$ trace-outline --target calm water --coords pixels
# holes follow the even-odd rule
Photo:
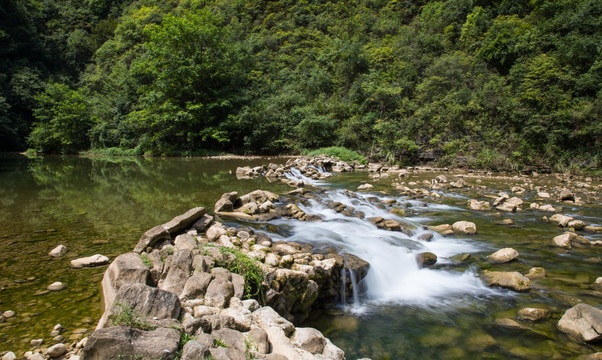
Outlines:
[[[563,251],[547,246],[550,239],[559,233],[556,227],[540,220],[544,213],[532,211],[499,216],[492,212],[468,211],[465,205],[469,197],[485,198],[513,185],[507,180],[501,184],[485,181],[490,187],[475,195],[461,191],[445,192],[439,201],[409,200],[391,191],[390,180],[382,180],[375,188],[374,194],[381,198],[396,198],[408,212],[407,221],[418,225],[470,220],[477,224],[478,234],[465,239],[440,238],[424,246],[401,239],[385,239],[388,244],[402,242],[400,248],[415,251],[422,246],[442,257],[469,251],[475,259],[457,266],[448,261],[438,269],[413,273],[407,269],[402,271],[387,267],[384,259],[391,253],[370,238],[383,237],[369,229],[364,231],[365,240],[350,233],[341,239],[337,235],[366,225],[335,218],[326,230],[316,225],[275,222],[264,228],[279,229],[274,236],[296,236],[295,240],[313,241],[326,233],[341,241],[340,248],[379,258],[371,261],[376,265],[368,280],[373,281],[369,291],[361,296],[359,306],[315,312],[306,325],[316,327],[347,352],[348,360],[366,356],[375,359],[451,359],[488,358],[565,359],[602,350],[599,345],[579,345],[554,329],[555,324],[565,310],[580,300],[598,307],[602,300],[592,294],[589,287],[602,272],[600,247]],[[19,156],[1,156],[0,164],[0,311],[14,310],[18,315],[0,324],[0,353],[9,350],[21,352],[28,350],[31,338],[43,338],[51,344],[50,330],[58,322],[67,328],[66,338],[83,329],[92,330],[102,311],[99,282],[106,267],[76,270],[70,268],[69,261],[75,258],[100,253],[112,258],[132,249],[143,232],[195,206],[210,207],[223,193],[235,190],[244,193],[261,188],[281,194],[291,189],[279,182],[271,183],[263,179],[239,180],[231,173],[239,166],[282,162],[286,159],[234,160],[175,159],[108,159],[78,157],[29,159]],[[494,269],[526,271],[534,265],[547,268],[548,278],[538,281],[529,293],[487,290],[472,274],[491,266],[482,257],[509,245],[521,253],[519,262],[506,265],[496,265]],[[516,318],[516,309],[526,306],[544,306],[552,311],[551,319],[535,324],[523,323],[524,329],[508,329],[493,325],[497,318]],[[563,211],[591,223],[602,224],[602,211],[598,197],[583,207],[566,207]],[[339,174],[329,180],[329,187],[354,189],[368,177],[366,173]],[[391,291],[381,276],[396,278],[405,276],[407,291]],[[65,244],[70,250],[64,258],[52,259],[46,253],[59,244]],[[55,281],[67,283],[67,289],[55,293],[45,293],[46,286]],[[438,174],[421,174],[406,180],[430,180]],[[306,203],[306,211],[320,213],[325,211],[315,204]],[[514,226],[495,225],[503,218],[513,218]],[[554,184],[555,178],[540,178],[538,182]],[[368,203],[363,211],[381,211]],[[601,235],[586,235],[591,239],[600,239]],[[342,196],[333,190],[328,196]],[[517,178],[516,185],[522,185],[523,180]],[[521,198],[529,200],[531,192]]]

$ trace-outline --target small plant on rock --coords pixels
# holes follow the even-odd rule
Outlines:
[[[141,319],[132,307],[126,303],[117,302],[112,309],[118,310],[111,315],[110,316],[111,324],[114,326],[125,326],[138,329],[147,331],[156,329],[151,324]]]
[[[265,304],[264,294],[261,285],[264,278],[264,273],[259,262],[255,259],[235,249],[223,247],[219,247],[223,255],[232,254],[234,258],[228,257],[224,264],[218,264],[236,274],[243,276],[245,283],[245,298],[256,298],[261,304]]]

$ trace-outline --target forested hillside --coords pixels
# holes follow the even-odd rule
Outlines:
[[[387,0],[328,1],[310,0],[3,0],[0,4],[0,143],[4,150],[32,148],[48,153],[74,153],[87,149],[118,148],[130,154],[193,154],[203,149],[262,154],[293,153],[325,146],[342,146],[398,162],[434,159],[445,166],[460,163],[475,167],[519,169],[523,166],[601,168],[602,164],[602,9],[599,0],[433,1]]]

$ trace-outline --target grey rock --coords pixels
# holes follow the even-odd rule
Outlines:
[[[181,360],[203,360],[210,354],[209,347],[206,346],[194,340],[190,340],[183,346]]]
[[[206,236],[209,241],[213,242],[220,238],[222,235],[226,235],[227,233],[226,229],[224,228],[222,224],[218,223],[215,223],[209,227],[206,232]]]
[[[213,220],[213,216],[212,216],[205,214],[200,218],[192,224],[191,229],[197,230],[199,233],[205,231],[211,223]]]
[[[562,189],[559,196],[561,201],[575,201],[575,197],[572,191],[568,189],[564,188],[566,189]]]
[[[223,308],[229,303],[230,299],[234,294],[234,288],[231,281],[215,277],[217,278],[213,279],[209,285],[205,294],[205,305],[214,307]]]
[[[522,320],[531,321],[533,322],[542,320],[548,317],[549,313],[550,312],[546,309],[540,308],[521,308],[517,313],[519,319]]]
[[[247,335],[247,339],[249,343],[251,343],[255,351],[261,354],[267,354],[270,349],[267,333],[262,329],[258,327],[253,327]]]
[[[44,340],[42,339],[33,339],[30,341],[30,345],[35,348],[40,347],[43,343],[44,345]]]
[[[197,243],[195,239],[192,235],[186,234],[181,234],[176,237],[174,241],[174,245],[176,249],[180,250],[185,249],[192,251],[197,248]]]
[[[581,341],[590,342],[598,341],[602,339],[602,310],[596,308],[590,305],[581,303],[566,311],[558,323],[557,326],[560,330],[575,337]]]
[[[245,287],[245,281],[243,276],[233,273],[232,273],[231,277],[231,281],[234,289],[234,293],[233,296],[239,299],[242,299],[244,295]]]
[[[322,355],[329,359],[336,360],[343,360],[345,359],[345,355],[343,351],[332,343],[329,339],[326,339],[326,344],[323,352]]]
[[[326,340],[320,331],[313,328],[296,328],[295,332],[291,338],[291,340],[294,344],[307,351],[313,354],[322,354],[323,350],[326,345]]]
[[[213,275],[209,273],[195,271],[191,277],[186,281],[184,288],[180,296],[181,299],[198,299],[203,297],[210,283],[213,279]]]
[[[516,259],[519,255],[518,251],[512,248],[505,248],[499,250],[492,254],[487,257],[490,262],[497,263],[507,263],[512,261]]]
[[[215,213],[224,212],[232,212],[234,209],[233,201],[232,203],[229,199],[221,198],[215,203],[214,210]]]
[[[169,258],[166,262],[165,268],[158,283],[158,287],[164,290],[172,292],[175,294],[181,294],[192,270],[192,261],[193,257],[191,251],[184,249],[180,250],[176,250],[171,258]]]
[[[222,328],[232,329],[243,332],[249,331],[251,327],[250,311],[249,311],[241,307],[239,308],[228,308],[223,310],[219,313],[220,323]]]
[[[418,264],[419,267],[421,268],[425,266],[429,266],[434,265],[437,261],[437,255],[431,252],[423,252],[421,253],[416,254],[416,260]]]
[[[289,321],[280,316],[275,310],[270,307],[262,307],[251,314],[252,322],[266,331],[271,327],[277,327],[282,329],[287,336],[291,336],[295,329],[294,325]]]
[[[452,229],[454,234],[475,234],[477,231],[476,226],[474,223],[466,221],[459,221],[452,224]]]
[[[6,353],[5,353],[1,359],[2,360],[17,360],[17,357],[14,352],[10,351]]]
[[[170,240],[170,234],[162,225],[158,225],[148,230],[144,233],[139,241],[135,247],[133,251],[137,253],[141,253],[143,251],[148,247],[152,247],[160,241],[165,240]]]
[[[168,222],[162,225],[172,236],[190,227],[190,225],[206,214],[205,208],[201,207],[196,207],[189,210],[183,214],[175,217]]]
[[[180,341],[180,333],[176,330],[172,328],[161,328],[151,331],[145,331],[124,327],[111,327],[98,330],[91,334],[84,348],[83,355],[83,360],[97,360],[116,359],[120,356],[125,357],[139,357],[144,360],[165,359],[175,359]]]
[[[65,288],[65,284],[61,282],[55,282],[51,284],[47,287],[48,290],[53,291],[59,291]]]
[[[181,305],[177,296],[170,292],[142,284],[127,284],[120,288],[115,298],[114,305],[111,310],[111,314],[117,314],[120,310],[119,304],[129,306],[134,310],[136,314],[144,318],[165,319],[176,319],[179,317]]]
[[[518,272],[511,272],[489,271],[484,271],[483,274],[488,286],[492,286],[496,285],[502,287],[511,289],[517,291],[528,291],[531,287],[531,283],[530,279],[524,276]]]
[[[217,360],[246,360],[246,357],[243,351],[237,350],[238,349],[228,348],[219,347],[210,349],[211,357]]]
[[[66,353],[67,351],[65,344],[61,343],[49,347],[47,351],[47,355],[52,358],[58,357]]]

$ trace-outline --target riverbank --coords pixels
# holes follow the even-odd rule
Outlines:
[[[527,230],[534,227],[526,223],[521,217],[530,213],[530,223],[535,219],[541,222],[539,227],[555,231],[562,235],[572,228],[576,236],[568,235],[570,248],[556,247],[552,236],[540,240],[531,240],[532,245],[538,244],[539,250],[524,250],[524,242],[516,242],[515,246],[521,255],[508,263],[494,264],[484,257],[495,254],[492,248],[484,254],[482,249],[470,251],[473,259],[450,263],[447,255],[437,248],[431,248],[433,254],[439,255],[435,264],[427,264],[426,269],[432,274],[450,271],[461,271],[475,265],[481,270],[519,272],[528,275],[530,268],[541,263],[541,257],[559,256],[572,264],[585,254],[594,259],[599,252],[596,245],[597,233],[586,229],[587,226],[596,228],[596,204],[600,203],[600,186],[598,180],[582,178],[559,178],[541,175],[534,178],[525,176],[509,176],[501,179],[505,190],[509,193],[508,197],[498,194],[498,188],[488,184],[495,178],[486,174],[453,173],[437,169],[437,174],[431,173],[431,169],[400,169],[372,166],[363,169],[368,171],[361,175],[366,191],[344,193],[347,198],[340,198],[341,193],[326,189],[320,184],[332,180],[314,164],[306,164],[307,170],[301,174],[306,178],[298,177],[293,179],[274,177],[278,181],[282,180],[306,190],[297,190],[295,202],[303,213],[295,212],[301,221],[306,232],[317,234],[314,230],[324,224],[332,231],[338,231],[328,212],[316,212],[313,202],[321,204],[335,213],[351,227],[354,221],[364,224],[364,220],[375,217],[366,215],[366,211],[376,211],[370,205],[381,206],[389,215],[393,211],[398,214],[394,216],[381,216],[383,221],[373,219],[376,226],[394,236],[398,233],[404,238],[417,239],[417,243],[425,247],[439,246],[445,241],[460,239],[467,236],[475,241],[481,241],[482,236],[493,231],[500,233],[511,231],[521,234],[520,228]],[[576,298],[582,302],[596,304],[595,285],[592,272],[582,265],[589,264],[579,262],[580,274],[570,281],[567,280],[566,270],[559,270],[557,261],[545,260],[550,263],[546,267],[546,277],[542,279],[534,279],[532,288],[521,296],[538,297],[545,292],[563,296],[568,305],[559,306],[558,300],[551,301],[554,305],[550,308],[549,301],[545,301],[548,312],[547,318],[532,323],[521,319],[514,320],[514,315],[504,317],[516,322],[521,326],[518,331],[526,331],[531,328],[537,329],[553,327],[571,302],[564,294],[573,294],[572,287],[589,290]],[[454,233],[454,222],[449,222],[452,233],[446,227],[441,231],[448,234],[443,236],[433,230],[426,229],[414,223],[409,229],[403,229],[410,234],[403,236],[402,225],[408,221],[422,216],[431,204],[448,203],[453,200],[441,201],[454,194],[466,196],[470,194],[471,198],[454,200],[455,206],[463,206],[463,211],[454,210],[462,215],[464,221],[471,220],[475,222],[477,233],[473,235]],[[247,223],[253,219],[260,224],[268,224],[269,228],[262,228],[261,233],[277,224],[272,221],[258,218],[263,214],[249,214],[255,207],[247,205],[246,211],[222,212],[231,214],[221,215],[233,222],[233,216],[238,218],[237,222]],[[540,207],[549,204],[556,211],[573,219],[560,222],[566,226],[561,227],[553,223],[546,223],[542,220],[544,214],[550,221],[554,213],[532,208],[530,204],[536,204]],[[485,349],[506,348],[503,336],[493,332],[494,344],[490,339],[478,346],[487,346]],[[483,222],[486,218],[498,223],[508,219],[514,222],[506,225],[488,225]],[[467,200],[477,200],[483,208],[483,202],[489,203],[489,209],[473,209],[475,202]],[[567,187],[572,189],[573,200],[567,195],[563,201],[562,190]],[[569,354],[584,353],[580,346],[571,346]],[[295,219],[287,222],[295,227],[289,231],[288,237],[296,233]],[[425,225],[441,225],[445,222],[440,223],[431,217]],[[544,336],[554,338],[561,335],[557,334],[550,335],[549,330],[544,330]],[[345,297],[353,303],[354,294],[349,292]],[[315,216],[322,217],[322,221],[306,221]],[[431,233],[430,241],[417,238]],[[384,223],[384,220],[395,220],[400,224]],[[318,186],[317,191],[310,191],[312,183]],[[517,201],[515,197],[523,201],[523,204],[513,206]],[[386,191],[394,196],[387,195],[383,197],[382,191]],[[378,244],[371,239],[373,247],[378,248]],[[532,252],[540,252],[539,256],[533,257]],[[295,167],[303,168],[302,164],[297,162]],[[364,285],[375,279],[365,279]],[[272,171],[279,174],[278,166]],[[438,294],[434,293],[433,300],[437,300]],[[582,209],[592,208],[593,213]],[[365,297],[360,293],[360,302]],[[359,213],[364,211],[364,219]],[[325,248],[323,243],[317,248]],[[583,224],[572,222],[580,220]],[[396,190],[390,191],[392,185]],[[407,269],[408,274],[414,270]],[[505,208],[511,211],[506,211],[499,208]],[[536,230],[541,234],[544,230]],[[499,250],[507,247],[499,246]],[[426,204],[423,210],[422,204]]]

